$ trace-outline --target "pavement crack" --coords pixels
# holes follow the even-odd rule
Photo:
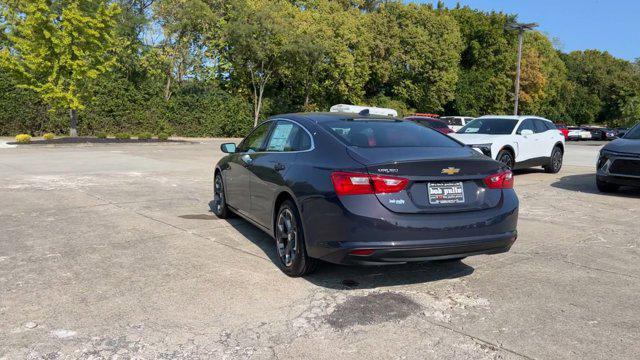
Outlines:
[[[636,279],[640,279],[640,277],[634,275],[622,273],[617,272],[600,268],[593,267],[573,262],[568,260],[558,259],[552,259],[558,261],[559,261],[575,266],[591,270],[596,271],[627,277]]]
[[[432,325],[440,327],[446,329],[455,333],[472,339],[487,346],[507,352],[525,359],[534,360],[535,358],[521,353],[517,351],[513,350],[492,342],[478,337],[457,329],[451,326],[441,323],[427,319],[424,320]]]

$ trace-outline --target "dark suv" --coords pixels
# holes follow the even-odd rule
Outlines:
[[[622,137],[613,141],[602,148],[597,164],[597,186],[600,191],[605,192],[617,191],[620,186],[631,186],[640,187],[640,124],[637,124]]]

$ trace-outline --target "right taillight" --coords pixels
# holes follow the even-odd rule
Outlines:
[[[514,184],[514,180],[512,171],[508,170],[491,175],[485,178],[485,183],[489,189],[512,189]]]
[[[396,193],[403,190],[408,185],[408,179],[399,177],[376,175],[371,175],[362,173],[342,172],[333,172],[331,175],[332,182],[337,195],[358,195],[369,194]]]

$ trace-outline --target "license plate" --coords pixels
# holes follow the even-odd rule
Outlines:
[[[435,205],[465,203],[463,183],[461,182],[433,182],[428,184],[428,191],[429,203]]]

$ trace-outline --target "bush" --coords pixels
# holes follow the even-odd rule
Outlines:
[[[131,137],[131,135],[127,133],[117,133],[116,135],[115,133],[115,138],[118,139],[124,140],[125,139],[130,139]]]
[[[51,140],[55,139],[55,135],[52,133],[45,133],[43,136],[44,140]]]
[[[161,133],[158,135],[158,139],[162,141],[167,141],[169,139],[170,135],[171,134],[165,133]]]
[[[96,132],[96,137],[100,139],[106,139],[108,137],[107,133],[103,132],[98,132],[97,134]]]
[[[153,78],[131,81],[126,76],[115,74],[105,74],[88,87],[84,101],[85,109],[78,111],[78,130],[80,134],[95,135],[122,133],[137,134],[147,133],[197,137],[209,136],[214,137],[231,137],[244,136],[253,126],[251,104],[241,96],[220,88],[214,82],[190,80],[176,88],[168,101],[163,98],[163,83]],[[40,134],[45,132],[68,133],[69,123],[68,109],[49,110],[49,106],[43,103],[38,94],[31,90],[18,88],[10,76],[0,69],[0,136],[24,133]]]
[[[151,139],[153,135],[152,134],[147,132],[144,132],[139,134],[138,133],[137,138],[140,140],[146,140]]]
[[[16,142],[21,143],[29,143],[31,140],[31,136],[27,134],[20,134],[15,137]]]

